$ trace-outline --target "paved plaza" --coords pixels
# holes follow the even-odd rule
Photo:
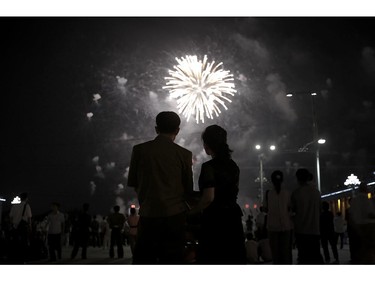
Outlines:
[[[132,261],[132,257],[131,252],[129,246],[124,246],[124,257],[120,259],[115,257],[116,258],[110,258],[108,249],[88,247],[87,252],[87,259],[80,259],[80,251],[75,259],[70,259],[70,255],[72,250],[71,246],[67,247],[63,247],[62,259],[55,262],[51,262],[47,259],[45,259],[28,262],[28,264],[60,264],[71,265],[78,264],[82,265],[89,264],[101,264],[105,265],[118,264],[131,265]],[[340,264],[343,265],[345,264],[350,265],[350,254],[348,245],[344,245],[344,249],[339,249]],[[293,250],[293,264],[297,265],[297,250]],[[262,266],[262,263],[256,265]],[[264,263],[267,264],[273,264],[271,263]],[[333,260],[332,254],[331,259]],[[254,265],[248,265],[251,266],[256,266]],[[116,247],[115,250],[116,253]]]

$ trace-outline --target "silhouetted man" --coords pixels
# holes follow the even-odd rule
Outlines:
[[[62,246],[62,239],[61,239],[65,224],[65,218],[64,214],[59,211],[59,204],[57,203],[52,203],[51,206],[52,212],[48,215],[47,219],[49,227],[48,228],[48,239],[49,253],[50,261],[56,261],[56,252],[57,254],[57,258],[61,260]]]
[[[24,192],[19,195],[21,202],[20,204],[13,204],[9,215],[12,228],[12,250],[11,257],[15,259],[16,263],[18,261],[22,263],[25,263],[27,259],[27,254],[29,243],[29,234],[31,230],[31,221],[32,215],[30,206],[28,202],[28,194]]]
[[[156,128],[157,137],[153,140],[133,146],[127,186],[134,187],[140,204],[138,233],[137,242],[135,246],[133,260],[133,264],[178,264],[183,263],[184,242],[186,213],[188,209],[186,202],[193,190],[192,165],[192,153],[173,142],[179,132],[180,120],[179,116],[173,112],[160,112],[156,118]]]
[[[298,252],[298,264],[323,264],[323,258],[320,252],[320,216],[321,200],[319,191],[311,182],[313,179],[313,175],[306,169],[302,168],[297,170],[296,175],[298,186],[292,193],[291,196],[292,211],[294,212],[294,228],[296,241]]]
[[[79,214],[78,218],[75,222],[74,227],[74,244],[73,249],[71,254],[71,258],[74,259],[77,254],[80,247],[82,248],[82,250],[81,255],[82,259],[87,259],[87,249],[90,231],[91,220],[91,216],[88,213],[89,207],[89,203],[84,203],[83,206],[82,212]]]
[[[120,209],[121,208],[117,205],[113,207],[114,212],[110,215],[109,215],[107,220],[109,224],[109,228],[111,229],[110,250],[109,254],[111,258],[114,258],[114,247],[116,244],[117,250],[118,258],[123,258],[124,252],[123,254],[122,237],[122,232],[126,218],[123,214],[119,213]]]

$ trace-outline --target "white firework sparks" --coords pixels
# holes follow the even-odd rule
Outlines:
[[[221,69],[222,61],[215,66],[215,61],[208,63],[206,54],[202,60],[198,60],[197,56],[188,56],[180,59],[176,58],[178,65],[174,66],[174,70],[168,70],[170,77],[164,77],[167,81],[163,89],[168,89],[171,97],[177,99],[177,109],[189,120],[192,114],[195,114],[196,123],[199,123],[199,119],[204,124],[204,116],[212,120],[215,113],[216,117],[221,113],[218,104],[227,109],[224,101],[231,102],[227,95],[233,96],[236,92],[235,88],[233,75],[228,71]]]

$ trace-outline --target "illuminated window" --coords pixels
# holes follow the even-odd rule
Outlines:
[[[341,201],[339,198],[337,201],[338,209],[338,211],[341,211]]]

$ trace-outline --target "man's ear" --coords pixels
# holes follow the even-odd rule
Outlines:
[[[180,130],[180,128],[178,128],[177,130],[176,128],[175,135],[177,136]]]

